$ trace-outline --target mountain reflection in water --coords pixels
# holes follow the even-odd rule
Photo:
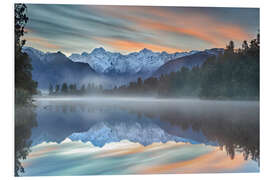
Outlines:
[[[149,147],[156,143],[161,143],[164,147],[168,143],[175,142],[173,153],[167,153],[166,161],[169,162],[168,158],[177,158],[177,154],[183,158],[191,153],[195,154],[200,152],[200,146],[204,145],[204,149],[210,149],[215,152],[215,147],[220,150],[226,151],[229,157],[235,162],[239,161],[239,155],[241,154],[244,160],[253,160],[259,166],[259,102],[237,101],[220,101],[186,100],[130,99],[126,98],[118,99],[72,98],[70,99],[37,99],[35,112],[37,115],[37,127],[32,128],[32,134],[28,141],[32,143],[32,150],[36,151],[45,144],[49,146],[56,142],[61,144],[52,145],[65,152],[62,143],[67,140],[75,142],[81,142],[92,146],[96,148],[101,149],[113,143],[125,141],[137,144],[143,147]],[[146,172],[139,171],[139,173],[164,173],[157,170],[167,168],[166,164],[153,164],[151,166],[158,166],[157,169],[150,169]],[[184,143],[195,148],[190,149],[185,146],[181,148],[187,153],[182,155],[178,145]],[[31,171],[30,160],[33,156],[34,152],[31,157],[30,152],[29,162],[25,159],[26,170]],[[208,168],[207,170],[197,172],[220,172],[218,169],[212,171]],[[174,162],[173,167],[180,165],[182,166],[182,162]],[[73,150],[76,146],[69,143],[68,148]],[[182,173],[191,171],[182,169],[176,172]],[[132,171],[123,171],[122,174],[132,174]],[[54,156],[47,153],[47,160]],[[114,174],[121,174],[119,168]],[[41,166],[42,162],[36,163],[36,166]],[[109,169],[107,172],[101,172],[100,174],[110,173]],[[58,175],[66,175],[63,168],[63,173]],[[196,159],[196,157],[190,157],[188,159]],[[167,149],[168,152],[172,152],[172,149]],[[76,167],[83,162],[79,161]],[[158,155],[163,155],[160,150]],[[29,171],[26,175],[32,175]],[[81,151],[77,151],[79,156]],[[221,162],[226,163],[225,159]],[[193,166],[197,163],[192,162]],[[50,175],[49,171],[45,174]],[[137,162],[139,165],[143,162]],[[43,173],[35,173],[38,175]],[[121,164],[121,157],[119,161]]]

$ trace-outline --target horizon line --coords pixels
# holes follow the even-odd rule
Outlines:
[[[45,54],[48,53],[59,53],[59,52],[63,54],[67,57],[69,57],[74,54],[82,55],[84,53],[90,54],[96,49],[102,49],[106,52],[114,53],[118,53],[125,56],[129,55],[133,53],[138,53],[144,50],[148,50],[154,53],[162,53],[164,52],[168,54],[183,53],[191,52],[194,51],[198,51],[198,52],[207,50],[216,49],[225,49],[223,48],[216,47],[210,48],[209,48],[202,50],[192,49],[194,50],[180,51],[176,51],[172,53],[168,52],[164,50],[165,51],[153,51],[152,49],[148,48],[143,48],[137,51],[134,51],[126,53],[121,52],[117,51],[114,51],[106,50],[104,46],[100,46],[95,48],[93,48],[88,52],[84,51],[80,53],[75,53],[77,52],[72,53],[68,53],[60,50],[50,51],[45,51],[38,48],[37,48],[30,46],[25,45],[23,48],[32,48],[41,52]]]

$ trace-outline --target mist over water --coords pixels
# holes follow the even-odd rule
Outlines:
[[[35,97],[37,127],[32,127],[32,133],[30,138],[32,151],[39,153],[41,145],[50,149],[50,154],[44,153],[44,157],[33,159],[31,153],[29,158],[24,163],[33,163],[37,164],[37,168],[43,169],[44,160],[55,162],[55,164],[60,164],[66,162],[61,159],[56,160],[52,157],[61,157],[57,149],[67,153],[78,152],[76,156],[83,156],[87,154],[92,157],[94,148],[103,158],[103,152],[112,144],[116,144],[108,151],[118,152],[122,152],[121,148],[125,147],[127,151],[135,151],[134,148],[138,146],[147,148],[156,143],[161,143],[156,151],[160,156],[166,152],[172,151],[175,152],[164,156],[168,160],[159,161],[157,156],[151,158],[158,160],[150,166],[159,165],[163,166],[161,162],[168,162],[173,163],[168,158],[176,159],[182,157],[181,161],[192,159],[190,155],[198,153],[196,159],[209,153],[218,151],[219,160],[224,158],[224,162],[237,163],[241,160],[243,164],[237,168],[231,169],[216,170],[216,172],[243,172],[258,171],[259,165],[259,101],[219,101],[192,99],[167,99],[135,97],[53,97]],[[128,170],[128,167],[122,166],[114,173],[132,174],[143,173],[140,171]],[[142,160],[134,161],[132,166],[137,167],[143,159],[148,159],[142,154],[147,149],[143,149],[134,154],[131,157],[141,156]],[[28,175],[47,175],[45,171],[41,173],[31,166],[28,169]],[[80,171],[79,175],[93,174],[98,173],[98,166],[89,173],[87,168]],[[172,142],[176,143],[173,149],[168,149],[163,151],[159,150],[161,148]],[[77,158],[73,159],[73,155],[65,158],[70,158],[80,166],[83,162]],[[178,147],[181,143],[185,144],[185,152],[178,152]],[[132,160],[124,160],[119,157],[115,163],[127,163]],[[70,174],[65,171],[61,173],[56,171],[52,168],[50,170],[52,174],[60,173],[61,175]],[[109,163],[108,159],[99,159],[105,161],[104,168],[109,168]],[[210,166],[204,165],[206,169],[205,172],[212,172]],[[96,166],[99,161],[92,162],[91,168]],[[115,174],[107,169],[106,173]],[[174,170],[175,173],[183,171]],[[198,144],[201,148],[195,148]],[[91,164],[91,161],[83,163]],[[80,144],[74,145],[75,141]],[[194,148],[188,150],[189,146]],[[120,155],[124,158],[127,155]],[[75,174],[79,172],[74,171]]]

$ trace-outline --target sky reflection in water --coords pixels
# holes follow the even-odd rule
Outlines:
[[[110,174],[142,174],[165,173],[197,173],[238,172],[259,172],[259,102],[245,102],[186,100],[118,99],[85,99],[72,99],[52,100],[40,99],[36,102],[37,106],[36,110],[38,126],[32,129],[31,141],[32,141],[31,153],[22,163],[25,168],[24,176],[41,175],[87,175]]]

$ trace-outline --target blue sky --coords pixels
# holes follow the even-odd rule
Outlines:
[[[134,52],[146,48],[156,51],[166,51],[171,53],[178,51],[200,50],[217,47],[225,47],[229,40],[234,40],[237,46],[240,46],[243,40],[250,40],[255,37],[259,29],[259,8],[219,8],[179,7],[115,6],[72,5],[40,4],[27,4],[29,21],[26,27],[27,34],[25,36],[27,43],[26,45],[45,51],[61,51],[66,54],[88,52],[97,47],[103,47],[107,50],[124,53]]]

